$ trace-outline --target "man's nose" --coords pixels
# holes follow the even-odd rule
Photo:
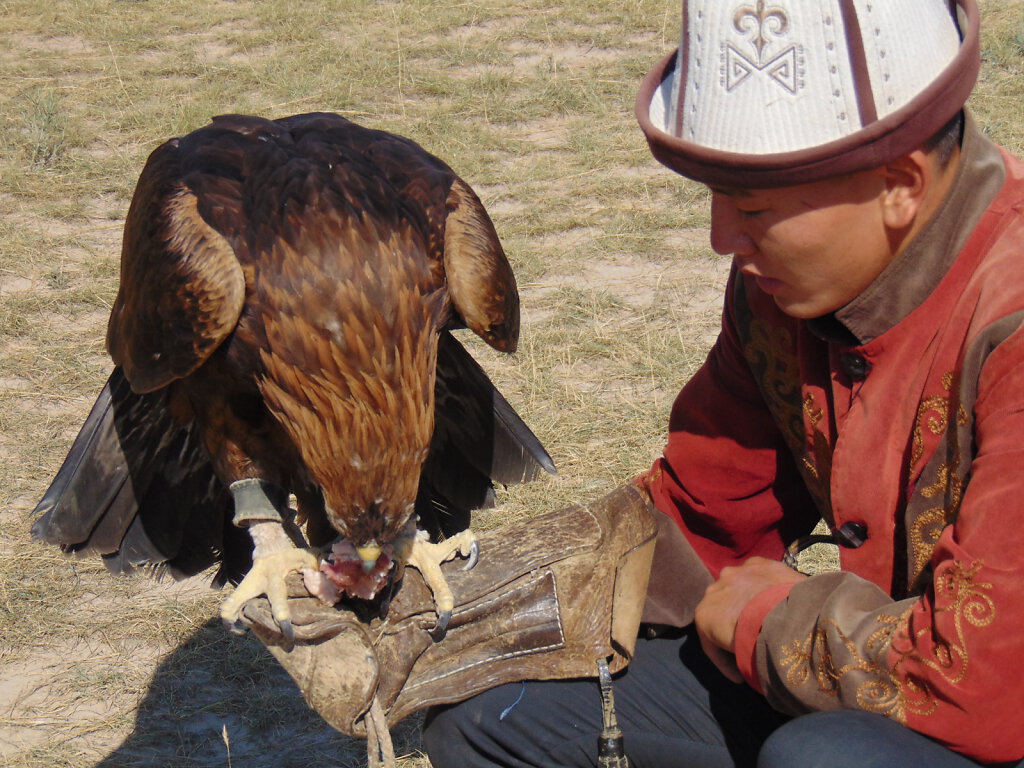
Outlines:
[[[744,229],[742,214],[729,196],[719,193],[713,193],[711,207],[711,246],[716,253],[723,255],[742,255],[753,252],[755,245]]]

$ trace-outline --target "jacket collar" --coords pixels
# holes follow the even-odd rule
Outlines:
[[[951,267],[985,210],[998,193],[1005,179],[1006,171],[998,148],[984,136],[968,112],[966,116],[960,166],[950,190],[940,207],[914,239],[858,297],[835,312],[808,321],[809,330],[826,340],[850,346],[863,345],[880,336],[904,319],[930,295]]]

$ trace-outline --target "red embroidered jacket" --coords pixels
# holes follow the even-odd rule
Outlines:
[[[944,205],[917,239],[857,300],[831,318],[801,321],[784,315],[753,282],[734,272],[728,283],[722,333],[704,366],[679,395],[672,412],[665,454],[642,479],[658,508],[679,525],[689,549],[659,542],[647,619],[686,621],[708,578],[754,554],[778,559],[790,541],[808,532],[820,518],[851,537],[840,551],[842,572],[814,576],[792,588],[770,589],[747,607],[737,629],[737,659],[747,679],[779,710],[794,714],[823,709],[860,708],[885,714],[977,760],[1006,761],[1024,756],[1024,482],[1024,163],[999,152],[969,124],[958,178]],[[694,552],[708,572],[698,573]]]

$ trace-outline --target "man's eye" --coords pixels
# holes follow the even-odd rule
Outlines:
[[[753,217],[763,213],[768,209],[745,209],[740,208],[736,209],[745,217]]]

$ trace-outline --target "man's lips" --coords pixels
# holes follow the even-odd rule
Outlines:
[[[759,289],[766,294],[771,295],[778,293],[784,286],[783,281],[759,273],[753,265],[749,264],[743,264],[740,268],[740,272],[754,279]]]
[[[776,278],[769,277],[761,273],[755,263],[746,261],[738,256],[734,256],[739,272],[754,279],[759,289],[770,296],[778,293],[784,288],[785,284],[783,281]]]
[[[762,276],[755,276],[755,278],[758,288],[765,293],[769,295],[773,295],[779,292],[784,287],[784,283],[780,280]]]

